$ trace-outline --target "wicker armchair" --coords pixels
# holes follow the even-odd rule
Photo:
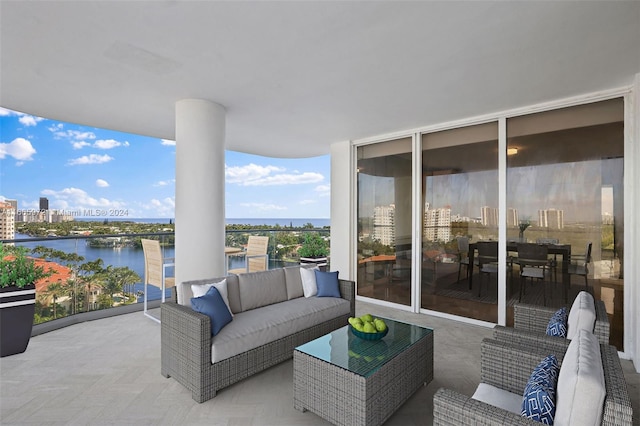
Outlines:
[[[566,349],[570,341],[564,338],[546,335],[546,328],[551,317],[557,309],[543,306],[516,303],[514,306],[514,327],[494,326],[494,338],[498,340],[517,343],[537,345],[549,348]],[[601,344],[609,344],[610,325],[604,302],[600,301],[595,301],[595,309],[596,315],[595,326],[593,332],[597,337]]]
[[[554,353],[560,363],[566,351],[562,350],[549,352],[538,347],[519,346],[486,338],[481,345],[481,382],[517,394],[522,394],[533,369],[548,353]],[[474,399],[450,389],[440,388],[434,396],[434,425],[476,425],[480,424],[491,425],[539,425],[540,423],[511,412]],[[604,373],[606,392],[601,425],[631,425],[633,416],[631,403],[616,347],[601,344],[600,348]]]

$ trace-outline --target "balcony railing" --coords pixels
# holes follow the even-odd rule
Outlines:
[[[144,291],[144,255],[140,241],[141,238],[159,239],[165,257],[174,257],[174,232],[154,232],[150,233],[130,233],[41,237],[30,237],[18,234],[18,238],[11,240],[0,240],[1,244],[23,246],[30,250],[30,256],[41,262],[47,261],[46,268],[53,267],[55,273],[45,281],[36,285],[36,307],[34,335],[77,322],[142,310]],[[250,235],[269,236],[269,269],[298,264],[297,250],[304,240],[304,234],[311,232],[318,233],[328,241],[330,230],[326,228],[307,228],[265,229],[249,228],[226,230],[226,246],[241,248],[245,246]],[[150,308],[158,307],[161,299],[161,288],[149,285],[147,297]],[[228,256],[228,269],[242,267],[244,260],[240,252],[239,256]],[[171,297],[171,290],[167,289],[166,297]],[[174,271],[170,268],[167,275],[172,276]]]

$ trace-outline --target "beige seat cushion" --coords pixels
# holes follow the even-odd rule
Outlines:
[[[558,378],[556,398],[556,413],[554,419],[554,425],[559,426],[582,425],[580,426],[600,425],[603,411],[604,400],[606,394],[603,369],[600,348],[597,337],[587,330],[579,330],[569,345],[562,362]]]
[[[586,330],[590,332],[594,331],[596,316],[594,299],[592,295],[585,291],[581,291],[577,296],[569,312],[567,323],[567,339],[573,339],[578,330]]]

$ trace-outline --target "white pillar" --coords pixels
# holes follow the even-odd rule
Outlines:
[[[624,352],[629,355],[633,361],[636,372],[640,372],[640,289],[637,283],[640,276],[640,265],[636,260],[640,251],[640,221],[637,216],[640,209],[640,148],[637,144],[640,144],[640,72],[635,76],[629,101],[626,105],[628,108],[626,117],[625,128],[627,132],[625,143],[625,198],[624,203],[625,215],[624,232],[625,236],[624,283]]]
[[[355,248],[353,244],[354,235],[352,233],[352,216],[355,206],[353,191],[352,149],[349,141],[331,144],[331,231],[330,266],[332,271],[339,271],[339,278],[355,280],[356,274],[354,270]]]
[[[205,100],[193,99],[186,99],[176,102],[176,134],[175,237],[175,269],[176,283],[197,279],[220,277],[224,275],[225,213],[225,110],[222,106]]]

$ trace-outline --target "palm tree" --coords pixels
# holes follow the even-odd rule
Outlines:
[[[122,292],[126,285],[132,284],[140,281],[141,279],[136,272],[127,267],[115,267],[111,265],[104,269],[100,274],[104,290],[109,294],[112,300],[116,293]]]
[[[56,319],[57,317],[57,311],[56,307],[58,298],[64,296],[66,293],[65,289],[60,282],[55,282],[48,285],[44,291],[43,294],[47,296],[52,298],[53,308],[53,318]]]

